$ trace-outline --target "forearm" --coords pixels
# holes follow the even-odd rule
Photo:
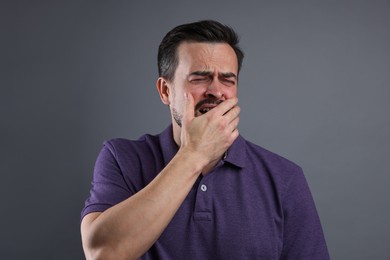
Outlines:
[[[143,189],[133,196],[103,212],[86,227],[82,228],[84,248],[87,254],[100,255],[106,259],[110,258],[107,253],[111,254],[116,253],[111,258],[117,258],[121,256],[124,258],[137,258],[146,252],[158,238],[169,223],[185,198],[199,175],[204,166],[200,158],[193,155],[191,156],[184,152],[179,152],[157,177]]]

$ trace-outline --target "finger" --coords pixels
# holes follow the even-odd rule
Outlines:
[[[237,118],[236,127],[232,129],[230,125],[226,130],[229,132],[226,132],[229,142],[233,143],[236,138],[238,137],[239,133],[239,131],[237,127],[238,124],[238,120]]]
[[[238,106],[236,106],[234,107],[227,112],[226,113],[224,116],[228,121],[228,122],[232,122],[235,119],[239,117],[240,111],[240,107]]]
[[[230,122],[229,127],[231,130],[231,132],[235,132],[233,131],[237,130],[240,118],[238,117],[235,118],[235,119]]]
[[[225,114],[235,106],[238,104],[238,100],[235,96],[234,98],[228,99],[224,101],[217,106],[209,112],[213,112],[213,114],[222,115],[224,115]]]
[[[195,115],[194,114],[194,101],[193,96],[189,93],[184,93],[184,101],[183,116],[182,123],[185,124],[193,119]]]
[[[233,141],[239,136],[239,133],[238,128],[235,128],[232,133],[231,137]]]

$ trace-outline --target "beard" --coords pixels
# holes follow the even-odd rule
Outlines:
[[[183,115],[178,112],[175,108],[172,108],[172,114],[175,121],[179,126],[180,127],[182,127],[182,121]]]
[[[200,110],[202,106],[211,104],[212,105],[218,105],[224,101],[213,97],[209,97],[203,100],[202,100],[195,105],[194,111],[194,115],[195,117],[200,116],[206,113],[208,113],[200,111]],[[182,115],[178,110],[173,107],[172,108],[172,115],[175,121],[179,126],[179,127],[183,127],[182,126],[183,113]]]

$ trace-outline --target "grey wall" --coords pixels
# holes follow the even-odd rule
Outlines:
[[[167,126],[169,119],[168,109],[161,104],[155,88],[157,47],[164,34],[175,25],[206,18],[217,19],[234,27],[239,32],[246,55],[240,80],[239,93],[242,112],[240,131],[247,138],[300,164],[304,169],[320,214],[332,259],[377,259],[390,259],[390,191],[389,161],[390,157],[390,1],[180,1],[171,1],[40,1],[2,1],[0,5],[1,42],[0,143],[1,147],[0,216],[0,254],[2,259],[83,259],[79,231],[79,214],[89,190],[94,161],[104,139],[115,137],[136,138],[144,132],[157,133]]]

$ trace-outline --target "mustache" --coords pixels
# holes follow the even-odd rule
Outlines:
[[[205,105],[206,104],[213,104],[218,105],[224,101],[222,100],[211,97],[208,98],[204,99],[197,103],[195,107],[195,111],[199,110],[201,106]]]

